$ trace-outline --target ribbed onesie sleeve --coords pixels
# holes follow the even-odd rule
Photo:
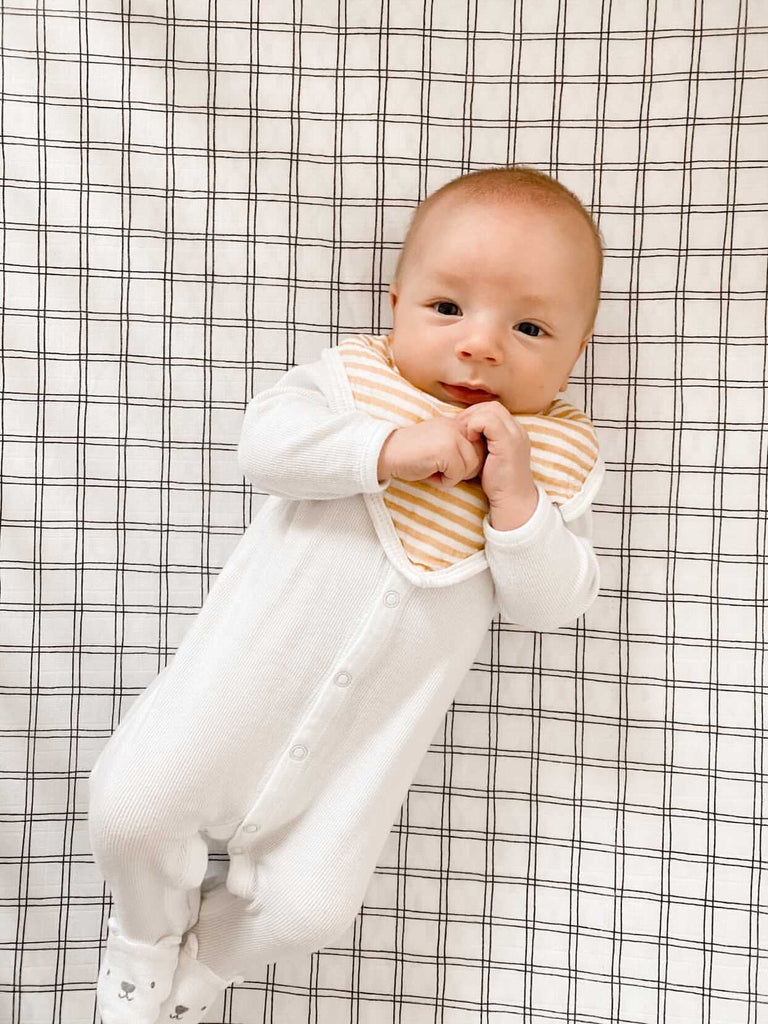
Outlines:
[[[245,476],[259,491],[290,499],[336,499],[364,493],[377,493],[385,490],[391,479],[378,483],[378,459],[385,440],[397,428],[396,424],[378,419],[358,410],[333,412],[328,399],[327,369],[321,359],[311,363],[293,367],[274,385],[255,396],[247,406],[237,451],[238,465]]]
[[[591,506],[566,524],[558,507],[553,504],[543,487],[538,484],[539,502],[531,518],[520,527],[504,531],[493,529],[488,515],[484,516],[485,551],[494,584],[497,601],[502,617],[512,623],[537,631],[552,631],[578,618],[593,604],[600,587],[600,569],[592,544]]]

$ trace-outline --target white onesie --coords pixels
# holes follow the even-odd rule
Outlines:
[[[170,663],[140,696],[104,747],[90,776],[89,827],[94,858],[111,888],[121,934],[148,945],[195,925],[201,960],[222,976],[244,975],[259,964],[328,945],[352,923],[364,899],[365,889],[414,776],[496,613],[526,629],[549,631],[574,621],[594,602],[600,573],[591,542],[591,504],[603,480],[604,466],[599,456],[578,495],[556,507],[538,482],[539,504],[529,521],[515,530],[498,531],[483,517],[484,548],[445,568],[425,571],[407,558],[382,497],[390,481],[377,482],[380,447],[396,425],[357,409],[338,350],[328,347],[316,362],[295,367],[248,404],[238,450],[239,466],[256,490],[269,495],[230,556]],[[225,841],[230,865],[221,886],[199,899],[208,856],[207,837]]]

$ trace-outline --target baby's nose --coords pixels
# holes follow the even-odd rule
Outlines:
[[[495,324],[476,325],[467,338],[467,345],[476,355],[480,354],[484,356],[497,355],[501,350],[503,343],[504,329]]]

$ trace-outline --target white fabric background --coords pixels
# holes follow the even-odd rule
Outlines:
[[[209,1021],[334,1024],[514,1022],[757,1024],[768,1017],[765,785],[766,533],[766,262],[768,231],[768,7],[753,0],[579,0],[360,0],[81,3],[16,1],[2,16],[3,318],[0,652],[0,1019],[16,1024],[90,1024],[110,902],[86,842],[87,773],[121,716],[172,655],[228,554],[261,502],[236,469],[235,448],[247,399],[346,334],[391,327],[387,288],[408,219],[418,200],[458,173],[517,160],[554,174],[593,208],[606,241],[604,297],[593,342],[574,372],[569,395],[596,423],[608,472],[593,518],[603,587],[596,605],[573,627],[538,635],[497,619],[415,779],[352,930],[335,946],[249,979],[218,1000]]]

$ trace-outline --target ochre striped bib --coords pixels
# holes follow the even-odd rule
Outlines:
[[[405,481],[394,477],[382,495],[401,543],[410,561],[426,570],[444,569],[484,548],[483,519],[490,509],[480,482],[462,481],[446,492],[423,481]],[[463,409],[420,390],[403,377],[394,363],[388,336],[369,336],[360,334],[341,341],[338,348],[357,408],[374,417],[405,426],[439,415],[457,416]],[[599,456],[599,447],[592,423],[582,412],[562,399],[556,398],[544,413],[514,415],[529,435],[531,446],[531,466],[534,479],[543,486],[553,503],[559,506],[579,492]]]

